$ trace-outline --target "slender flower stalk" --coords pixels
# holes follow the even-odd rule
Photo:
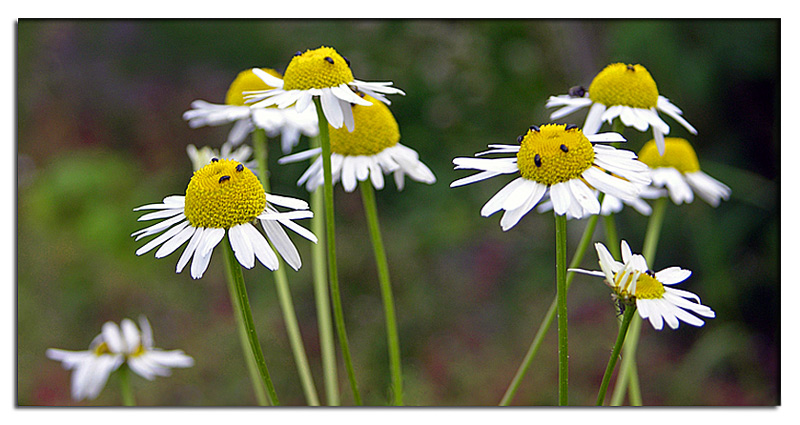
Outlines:
[[[123,364],[119,370],[119,374],[120,388],[122,401],[124,406],[135,406],[136,404],[135,399],[130,382],[130,374],[129,369],[127,365]]]
[[[287,275],[284,267],[279,267],[274,272],[275,282],[287,332],[303,390],[309,406],[319,406],[319,401],[305,350],[301,333],[294,308]],[[265,131],[256,128],[253,135],[254,152],[258,163],[259,179],[266,192],[271,192],[270,187],[268,165],[268,155]]]
[[[509,406],[519,387],[524,377],[532,364],[535,357],[556,315],[556,311],[558,300],[557,295],[553,300],[524,358],[504,395],[499,404],[501,406]],[[586,227],[577,248],[569,265],[570,269],[577,267],[581,262],[586,251],[591,242],[599,215],[592,215],[589,219]],[[569,270],[566,277],[566,286],[568,290],[574,277],[575,273]],[[601,202],[604,194],[600,194]]]
[[[338,383],[337,362],[334,345],[333,324],[331,317],[330,297],[328,291],[326,267],[327,262],[325,242],[312,245],[312,271],[320,339],[320,346],[324,381],[327,404],[331,406],[340,406],[340,397]],[[311,222],[311,230],[320,238],[324,239],[325,225],[323,194],[323,188],[320,187],[311,192],[311,209],[315,215]],[[316,148],[320,147],[319,135],[311,138],[311,147]]]
[[[260,345],[253,320],[242,272],[230,243],[226,239],[225,244],[226,264],[235,289],[236,297],[232,301],[238,305],[238,309],[241,313],[242,320],[248,337],[249,349],[249,353],[257,367],[259,375],[265,386],[270,404],[274,406],[279,405],[279,401],[266,364]]]
[[[393,404],[398,406],[403,405],[403,390],[400,349],[395,310],[388,267],[388,263],[379,226],[374,190],[370,181],[364,180],[359,182],[365,211],[367,219],[377,267],[385,314],[386,326],[393,394]]]
[[[327,123],[321,102],[318,98],[313,98],[316,108],[319,121],[319,134],[322,153],[324,200],[326,223],[326,240],[328,251],[328,271],[335,322],[344,361],[356,406],[362,404],[352,363],[346,331],[339,287],[338,272],[335,244],[335,226],[332,171],[331,160],[331,148]]]
[[[558,356],[559,360],[558,377],[559,380],[558,391],[559,406],[568,406],[568,340],[567,317],[567,298],[566,273],[567,269],[566,258],[567,247],[566,234],[566,215],[554,214],[555,220],[556,248],[556,277],[557,299],[558,343]]]
[[[616,365],[619,355],[624,343],[625,339],[631,320],[634,317],[636,306],[628,306],[624,311],[616,342],[614,346],[605,372],[602,381],[599,391],[596,405],[601,406],[604,404],[606,393],[610,380],[612,374]]]

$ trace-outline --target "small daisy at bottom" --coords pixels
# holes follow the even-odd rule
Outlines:
[[[580,269],[568,269],[571,271],[605,278],[605,282],[614,292],[611,297],[623,304],[635,305],[641,318],[648,319],[656,330],[662,330],[664,321],[673,329],[677,329],[681,321],[694,326],[704,326],[704,321],[694,315],[710,318],[715,318],[715,311],[701,303],[699,297],[693,293],[671,287],[685,280],[691,275],[691,271],[677,267],[669,267],[658,272],[654,272],[649,269],[645,258],[639,254],[633,254],[627,242],[623,240],[621,246],[622,262],[616,261],[602,242],[595,244],[601,271],[591,271]]]
[[[491,154],[515,154],[515,157],[493,158],[454,158],[455,169],[477,169],[479,173],[451,182],[451,188],[491,178],[499,175],[521,173],[519,177],[507,184],[482,207],[480,215],[487,217],[501,210],[505,211],[500,223],[504,232],[516,225],[523,216],[549,195],[556,214],[561,215],[569,214],[575,218],[601,213],[601,206],[594,189],[629,202],[636,202],[641,187],[650,183],[646,165],[638,161],[634,152],[596,144],[601,142],[612,143],[626,141],[619,133],[584,134],[576,125],[549,124],[530,127],[526,134],[518,138],[519,145],[489,145],[490,150],[475,155],[480,156]]]
[[[188,185],[185,196],[168,196],[159,204],[151,204],[138,207],[133,211],[156,210],[140,217],[139,221],[166,219],[132,234],[136,240],[165,231],[135,251],[138,256],[160,246],[154,255],[159,258],[169,255],[185,243],[189,242],[178,261],[175,273],[180,273],[191,259],[190,275],[195,279],[201,278],[208,266],[213,250],[227,234],[236,258],[240,264],[248,269],[254,267],[256,258],[269,270],[276,270],[279,265],[278,259],[267,241],[272,242],[278,252],[293,269],[298,270],[301,265],[301,259],[295,246],[282,227],[287,227],[307,239],[316,243],[317,239],[313,233],[292,221],[314,217],[307,204],[303,200],[266,193],[255,175],[246,167],[237,161],[213,158],[210,163],[195,172]],[[280,213],[272,204],[295,210]],[[260,222],[267,238],[253,224],[256,219]]]

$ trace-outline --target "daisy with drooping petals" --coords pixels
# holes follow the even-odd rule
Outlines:
[[[57,349],[48,349],[46,353],[47,357],[61,362],[67,370],[73,369],[71,392],[72,398],[77,401],[96,398],[105,385],[109,376],[124,363],[133,371],[151,381],[157,376],[169,376],[173,367],[191,367],[195,361],[181,350],[165,351],[154,347],[151,328],[144,315],[140,319],[141,333],[130,319],[123,319],[120,326],[112,322],[107,322],[103,325],[101,334],[94,338],[88,351],[72,351]]]
[[[687,140],[680,138],[665,138],[665,150],[661,156],[657,154],[653,139],[645,144],[639,153],[640,160],[649,166],[653,187],[664,188],[674,203],[679,205],[684,202],[690,203],[694,200],[694,192],[713,207],[717,207],[721,200],[727,200],[732,192],[730,188],[702,171],[695,151]]]
[[[354,90],[364,93],[386,104],[391,103],[383,94],[406,94],[401,90],[391,87],[392,82],[366,82],[355,79],[350,68],[350,62],[333,48],[323,46],[316,49],[296,53],[287,67],[282,79],[258,69],[253,70],[266,84],[276,88],[268,90],[251,91],[245,94],[246,103],[252,103],[252,108],[258,108],[275,105],[279,108],[285,108],[294,105],[298,112],[306,111],[311,104],[314,97],[319,97],[325,117],[331,126],[338,129],[345,125],[349,131],[354,131],[354,121],[351,104],[368,106],[372,103],[356,94]]]
[[[268,85],[254,73],[253,69],[241,71],[229,87],[224,104],[215,104],[200,100],[192,101],[192,109],[183,113],[183,118],[188,121],[190,128],[196,128],[206,126],[216,126],[234,123],[226,141],[234,146],[241,144],[245,137],[256,129],[264,129],[268,137],[275,137],[280,134],[282,151],[287,154],[298,142],[301,134],[312,138],[318,134],[318,127],[317,116],[313,110],[300,111],[292,107],[281,109],[275,107],[254,109],[244,103],[243,92],[247,91],[268,90],[274,88]],[[267,74],[280,79],[280,74],[272,69],[264,68],[256,68],[258,72]]]
[[[597,133],[604,121],[610,123],[618,117],[625,126],[635,128],[640,131],[645,131],[652,126],[654,138],[660,154],[664,152],[664,135],[670,133],[669,125],[659,117],[658,111],[665,113],[674,119],[693,134],[697,134],[697,130],[682,117],[682,111],[665,97],[659,94],[654,79],[643,65],[627,65],[620,62],[606,66],[593,80],[588,91],[580,87],[570,90],[570,95],[550,96],[545,107],[562,107],[552,113],[550,119],[557,120],[589,105],[590,107],[583,129],[586,134]]]
[[[358,125],[353,132],[329,127],[329,134],[331,146],[332,181],[334,185],[341,179],[345,191],[352,192],[356,187],[358,181],[364,181],[369,178],[375,188],[381,190],[384,186],[384,173],[393,173],[395,182],[399,190],[403,190],[406,174],[413,180],[429,184],[435,183],[436,179],[430,169],[420,161],[416,151],[399,143],[400,136],[399,127],[390,110],[384,104],[376,102],[371,96],[365,95],[371,106],[353,105],[352,111],[355,121]],[[311,192],[324,183],[324,176],[319,147],[278,159],[278,163],[282,164],[317,158],[298,181],[298,185],[305,184],[306,189]]]
[[[233,160],[241,163],[246,167],[252,170],[257,167],[257,161],[250,159],[254,149],[244,143],[234,150],[231,143],[225,142],[219,151],[207,146],[200,149],[191,144],[187,146],[187,155],[189,156],[194,172],[211,162],[212,159],[217,158]]]
[[[621,246],[622,262],[615,261],[603,243],[595,243],[600,265],[602,271],[590,271],[579,269],[568,269],[572,271],[605,278],[605,282],[614,292],[613,297],[622,303],[635,305],[642,319],[648,319],[655,330],[662,330],[664,321],[671,329],[677,329],[681,321],[694,326],[703,326],[704,321],[696,316],[715,318],[714,311],[701,303],[698,296],[690,292],[671,287],[684,281],[691,275],[691,271],[677,267],[669,267],[658,272],[654,272],[649,269],[645,258],[639,254],[633,254],[627,242],[623,240]]]
[[[215,158],[207,165],[195,172],[188,185],[185,196],[168,196],[159,204],[149,204],[133,210],[156,210],[140,217],[139,221],[162,219],[166,220],[131,234],[137,239],[166,231],[137,250],[136,254],[141,255],[159,246],[155,254],[156,258],[161,258],[172,253],[187,241],[189,242],[178,261],[176,272],[180,273],[191,259],[191,276],[195,279],[201,278],[209,263],[214,248],[227,233],[232,248],[239,263],[248,269],[254,266],[256,257],[269,270],[277,270],[278,260],[267,240],[273,243],[278,252],[293,269],[298,270],[302,264],[299,253],[281,225],[316,243],[317,239],[313,233],[291,221],[313,217],[306,201],[266,193],[258,179],[248,168],[236,161]],[[257,218],[266,234],[266,239],[252,223]],[[272,204],[295,210],[288,212],[279,212]]]
[[[599,214],[601,206],[592,188],[630,202],[637,198],[640,186],[649,184],[650,179],[646,172],[648,167],[637,160],[633,152],[597,144],[603,142],[609,143],[624,142],[624,138],[617,133],[607,133],[587,135],[574,125],[548,124],[540,127],[532,126],[525,135],[518,138],[519,145],[490,145],[490,150],[475,155],[480,156],[491,154],[515,154],[515,157],[495,158],[457,158],[453,160],[456,169],[476,169],[482,172],[451,182],[451,187],[461,186],[504,174],[520,173],[522,175],[509,183],[487,202],[481,210],[481,215],[487,217],[501,210],[505,211],[500,223],[504,232],[516,225],[523,216],[540,202],[549,193],[556,215],[564,215],[569,212],[576,219],[588,214]]]

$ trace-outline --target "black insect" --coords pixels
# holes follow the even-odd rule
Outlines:
[[[297,51],[293,56],[298,56],[302,55],[302,52],[301,51]]]
[[[568,95],[571,97],[584,97],[587,91],[585,87],[581,86],[573,86],[575,87],[571,87],[568,91]]]
[[[220,176],[219,183],[222,183],[226,181],[230,180],[230,176],[226,175]]]
[[[536,132],[539,132],[540,130],[540,128],[539,127],[535,125],[531,125],[529,128],[529,130]]]
[[[616,301],[617,301],[618,312],[618,316],[622,316],[624,313],[626,308],[626,304],[622,301],[624,300],[618,298]]]
[[[573,124],[568,124],[567,126],[566,124],[565,130],[570,130],[577,129],[578,127],[577,125]]]
[[[348,58],[343,56],[343,58],[345,61],[348,67],[350,67],[350,62]]]
[[[334,62],[333,58],[329,57],[325,57],[324,60],[331,64],[334,64]]]
[[[534,157],[534,162],[537,167],[541,167],[542,163],[541,158],[539,154],[536,154]]]
[[[627,70],[630,71],[635,71],[635,69],[634,65],[632,65],[628,64],[626,67]]]
[[[560,148],[564,153],[567,153],[569,150],[567,146],[563,144],[562,145],[561,143]]]
[[[244,169],[244,168],[243,164],[238,164],[236,168],[236,169],[238,172],[242,172]]]
[[[219,160],[219,159],[215,157],[211,159],[211,162],[218,162]]]
[[[650,271],[649,269],[645,271],[645,274],[651,277],[655,277],[655,272],[651,270]]]
[[[521,143],[523,141],[524,137],[525,136],[520,135],[519,137],[518,135],[517,142],[517,143]]]

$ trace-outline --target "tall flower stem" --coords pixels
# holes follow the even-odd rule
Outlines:
[[[558,398],[560,407],[568,405],[568,343],[567,320],[567,298],[566,273],[567,267],[566,258],[567,246],[566,223],[566,215],[561,215],[554,213],[555,219],[556,249],[556,266],[557,310],[558,350]]]
[[[605,372],[602,381],[599,391],[596,406],[603,406],[607,389],[621,350],[632,318],[634,317],[636,308],[635,306],[627,306],[623,314],[622,322],[621,322],[616,342],[614,346]]]
[[[278,255],[279,266],[273,273],[286,328],[302,387],[308,404],[312,406],[319,406],[319,401],[304,346],[292,299],[287,277],[285,264]],[[259,166],[259,178],[265,191],[271,193],[267,157],[268,155],[265,131],[259,128],[253,134],[254,152]]]
[[[556,315],[556,311],[558,300],[556,295],[553,300],[524,358],[504,395],[499,404],[501,406],[509,406],[519,388],[524,377],[532,364],[535,357]],[[598,215],[592,215],[589,219],[581,239],[570,263],[569,268],[575,268],[579,266],[590,243],[596,227],[598,219]],[[574,277],[574,272],[567,272],[566,284],[568,290]]]
[[[630,391],[630,397],[631,405],[641,405],[641,395],[638,383],[638,372],[636,366],[636,352],[642,324],[642,319],[638,315],[633,318],[629,331],[628,341],[623,350],[623,359],[612,396],[611,405],[620,406],[625,396],[626,389]],[[642,254],[652,268],[654,264],[656,250],[669,198],[663,197],[656,200],[647,226]]]
[[[393,404],[398,406],[403,405],[403,390],[400,349],[394,304],[388,268],[388,263],[382,239],[378,217],[374,190],[370,181],[359,181],[361,192],[374,252],[384,307],[392,384],[393,396]]]
[[[334,318],[342,352],[343,358],[354,399],[356,405],[362,404],[352,363],[346,331],[339,287],[338,272],[335,242],[335,220],[334,213],[331,156],[331,148],[328,129],[328,124],[319,98],[315,97],[314,100],[317,112],[319,127],[319,137],[321,145],[324,181],[323,186],[324,192],[324,204],[326,223],[326,242],[328,250],[328,270],[331,294],[333,305]]]
[[[327,280],[326,266],[325,227],[325,220],[323,200],[323,188],[317,188],[311,195],[311,206],[314,216],[311,220],[311,229],[320,241],[312,246],[312,271],[319,332],[323,374],[327,404],[331,406],[338,406],[340,402],[336,355],[334,345],[333,326]],[[310,143],[312,148],[320,146],[319,136],[312,138]]]
[[[122,401],[124,406],[136,406],[135,400],[130,382],[130,373],[129,368],[127,364],[123,364],[119,369],[119,378],[121,395]]]
[[[253,360],[257,367],[261,379],[266,388],[269,401],[271,405],[275,406],[280,405],[260,346],[253,320],[248,297],[241,268],[230,245],[230,242],[225,238],[226,265],[230,282],[229,282],[234,288],[235,296],[233,300],[233,304],[238,304],[238,310],[241,314],[243,325],[246,331],[249,346],[250,350],[246,354],[252,355]]]

